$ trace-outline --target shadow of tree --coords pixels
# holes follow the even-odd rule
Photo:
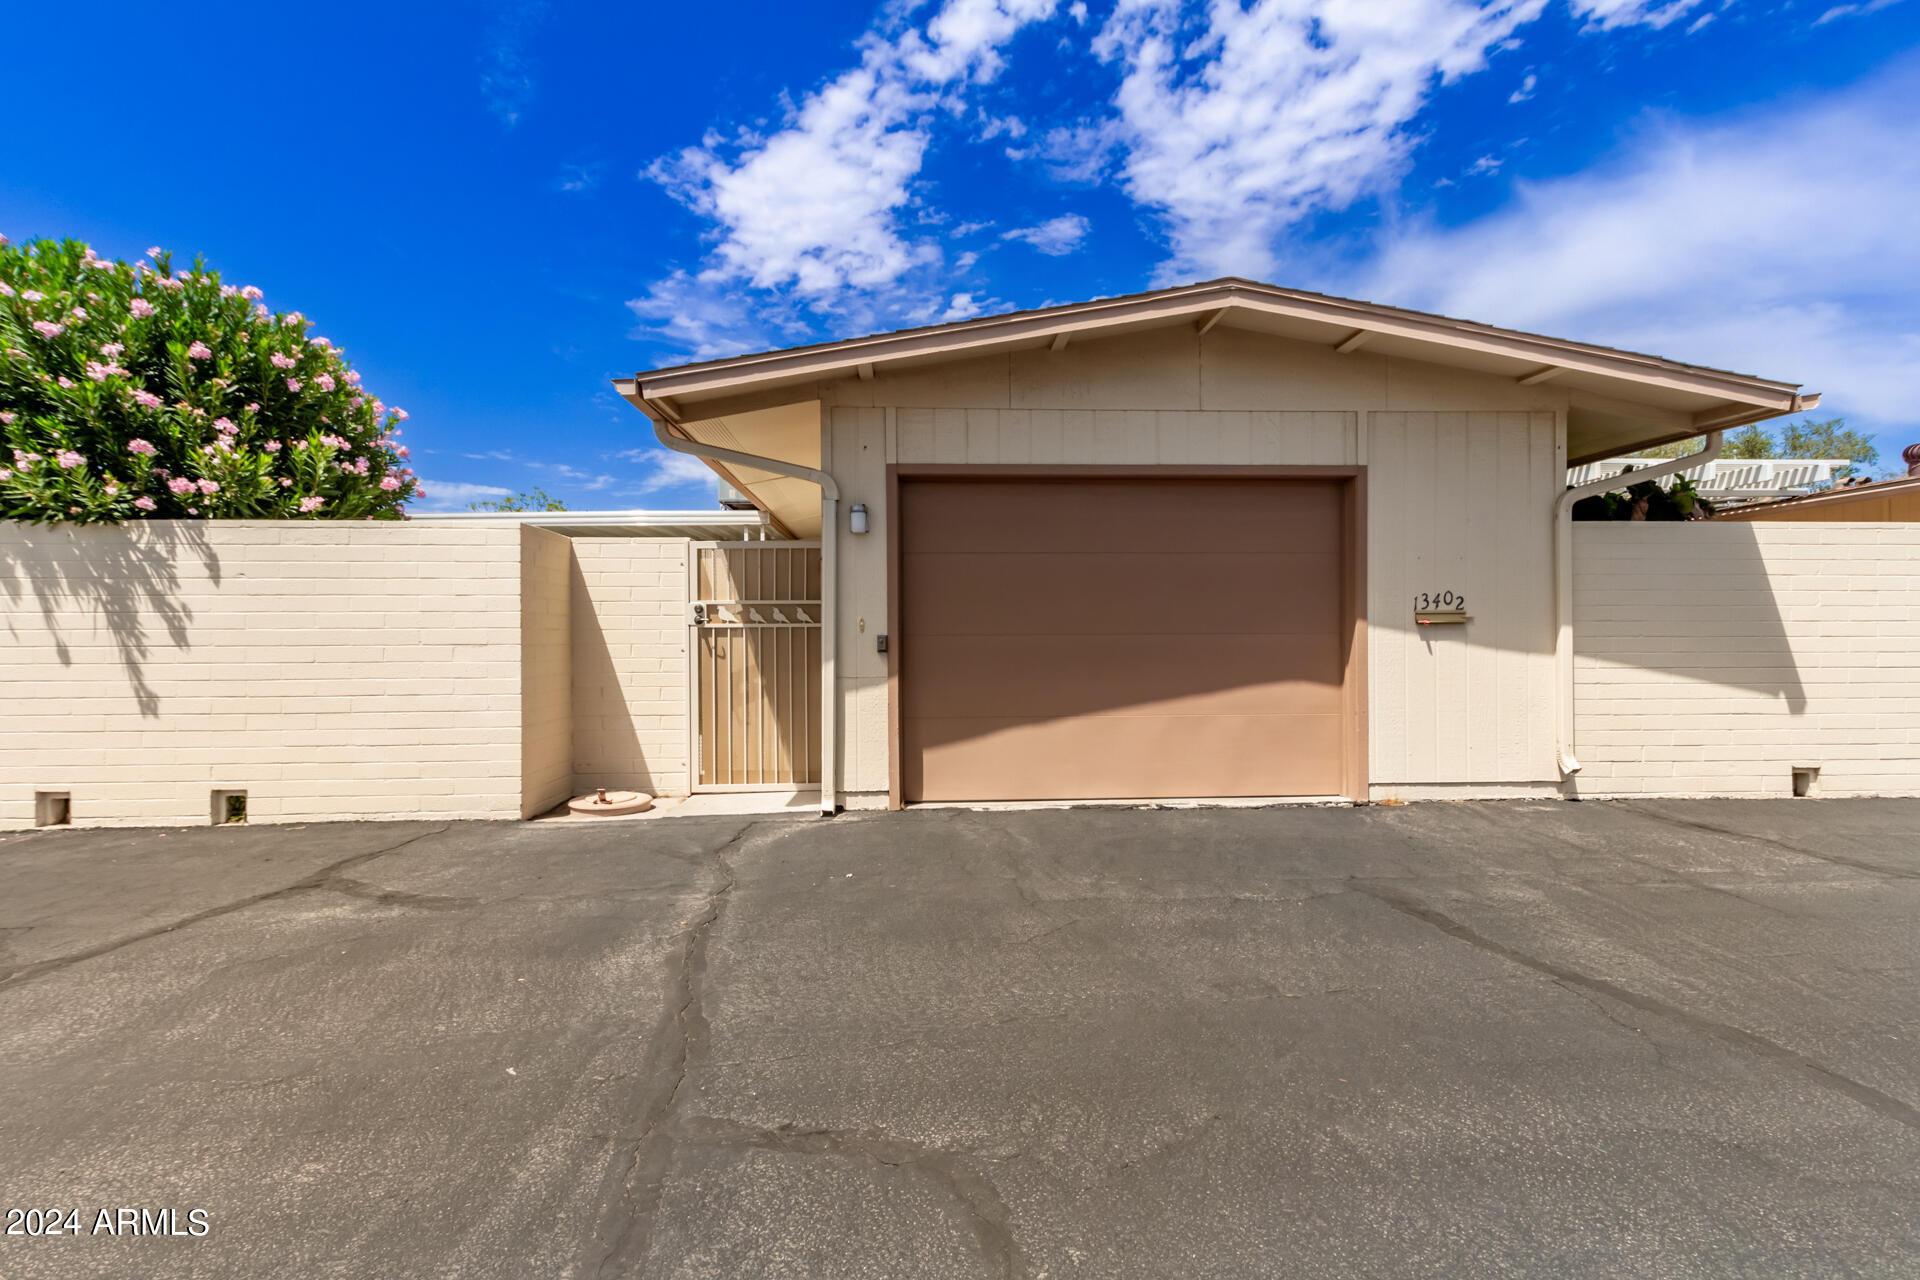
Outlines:
[[[110,636],[143,716],[158,717],[160,700],[143,671],[155,643],[148,619],[156,620],[174,648],[189,649],[192,612],[182,599],[179,566],[189,557],[197,557],[207,579],[217,587],[221,579],[221,563],[200,521],[143,521],[120,526],[64,526],[0,522],[0,589],[8,603],[6,626],[9,639],[21,643],[19,612],[30,596],[62,665],[73,666],[72,646],[64,629],[78,616],[87,616]]]

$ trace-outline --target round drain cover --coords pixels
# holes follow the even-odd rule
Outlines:
[[[577,797],[568,802],[568,808],[573,813],[594,816],[615,816],[642,812],[652,808],[653,797],[644,793],[629,791],[599,789],[595,794]]]

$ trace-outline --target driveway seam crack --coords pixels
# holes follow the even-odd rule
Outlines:
[[[172,922],[65,955],[31,963],[0,973],[0,991],[10,989],[82,962],[110,954],[123,948],[286,896],[307,891],[337,888],[336,880],[352,885],[360,882],[343,880],[342,872],[404,848],[418,841],[451,830],[450,826],[441,826],[386,846],[350,856],[323,867],[293,883],[186,916]]]
[[[1351,881],[1357,890],[1396,911],[1434,927],[1446,935],[1495,956],[1545,975],[1559,984],[1593,992],[1643,1012],[1665,1017],[1710,1037],[1791,1070],[1820,1087],[1838,1093],[1879,1116],[1914,1130],[1920,1130],[1920,1109],[1841,1073],[1814,1059],[1746,1029],[1693,1012],[1602,978],[1575,970],[1487,937],[1442,911],[1394,889],[1357,878]]]

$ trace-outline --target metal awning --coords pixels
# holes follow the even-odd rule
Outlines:
[[[657,537],[715,541],[776,539],[780,536],[771,526],[764,512],[719,510],[673,511],[626,510],[622,511],[467,512],[421,513],[410,516],[416,522],[480,525],[516,525],[537,527],[571,537]]]

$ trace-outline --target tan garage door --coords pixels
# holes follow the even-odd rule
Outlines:
[[[1344,487],[1337,480],[902,479],[899,489],[901,795],[910,801],[1340,795],[1347,724],[1342,685],[1348,647]]]

